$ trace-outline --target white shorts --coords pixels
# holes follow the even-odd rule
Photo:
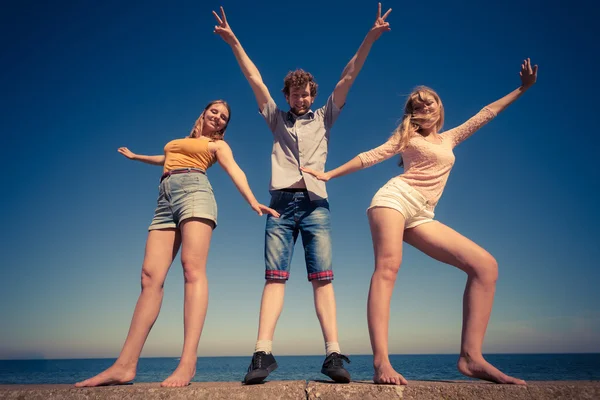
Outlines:
[[[405,217],[405,229],[412,228],[425,223],[432,222],[434,217],[433,210],[429,206],[428,201],[415,189],[398,177],[395,177],[390,180],[375,194],[367,211],[376,207],[381,207],[390,208],[398,211]]]

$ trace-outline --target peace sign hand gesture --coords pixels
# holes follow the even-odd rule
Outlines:
[[[537,77],[538,65],[531,66],[530,58],[528,58],[522,62],[521,68],[520,75],[523,88],[527,89],[536,83]]]
[[[387,11],[382,17],[381,14],[381,3],[378,3],[378,10],[376,20],[373,26],[369,32],[373,39],[373,40],[377,40],[383,32],[389,31],[391,30],[389,22],[384,21],[388,16],[392,10],[390,7]]]
[[[213,32],[217,34],[227,43],[231,45],[235,40],[235,36],[229,25],[227,21],[226,15],[222,6],[220,8],[221,14],[221,18],[214,10],[212,12],[217,21],[219,25],[216,25]]]

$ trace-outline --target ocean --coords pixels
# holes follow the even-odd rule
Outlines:
[[[600,352],[590,354],[486,354],[486,359],[507,374],[531,381],[570,380],[600,380]],[[115,359],[55,359],[53,360],[0,360],[0,384],[71,384],[97,374],[111,365]],[[457,355],[391,355],[391,361],[395,368],[409,380],[468,380],[455,369]],[[199,357],[194,382],[221,381],[241,381],[250,362],[251,356],[243,357]],[[319,373],[324,356],[276,356],[279,368],[270,375],[268,380],[321,380],[329,378]],[[159,382],[168,377],[178,364],[178,358],[142,358],[139,363],[137,375],[134,382]],[[352,362],[346,366],[354,380],[372,380],[372,356],[368,355],[349,356]]]

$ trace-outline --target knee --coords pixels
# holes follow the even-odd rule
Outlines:
[[[205,277],[205,270],[204,266],[199,263],[195,261],[182,259],[182,263],[184,279],[185,283],[194,283]]]
[[[143,267],[141,277],[141,284],[142,290],[162,290],[164,285],[164,280],[159,276],[155,273],[151,272],[148,268]]]
[[[395,281],[401,264],[402,259],[401,256],[389,255],[384,255],[376,259],[376,268],[375,273],[382,279],[391,281]]]
[[[470,268],[471,272],[472,271],[471,275],[476,278],[480,281],[486,284],[491,285],[495,285],[497,281],[498,277],[498,264],[496,260],[491,254],[487,253],[479,259],[476,266],[475,265]]]

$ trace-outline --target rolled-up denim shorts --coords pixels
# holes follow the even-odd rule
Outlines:
[[[157,202],[157,207],[152,221],[149,230],[171,228],[178,228],[182,221],[191,218],[199,218],[206,219],[213,222],[213,230],[217,226],[217,207],[212,187],[207,177],[204,173],[191,172],[169,175],[161,181],[159,187],[159,194]]]
[[[434,215],[433,208],[429,206],[428,201],[415,189],[398,177],[394,177],[385,184],[374,196],[368,209],[369,210],[376,207],[381,207],[390,208],[398,211],[405,217],[405,229],[413,228],[419,225],[433,221]]]
[[[311,201],[306,190],[293,192],[282,190],[273,190],[271,199],[270,207],[280,213],[280,218],[275,218],[270,215],[267,216],[265,235],[265,262],[266,266],[265,279],[270,280],[288,280],[294,247],[299,234],[301,236],[305,254],[305,260],[309,281],[316,280],[329,281],[333,280],[330,226],[330,213],[328,200],[324,199]]]

